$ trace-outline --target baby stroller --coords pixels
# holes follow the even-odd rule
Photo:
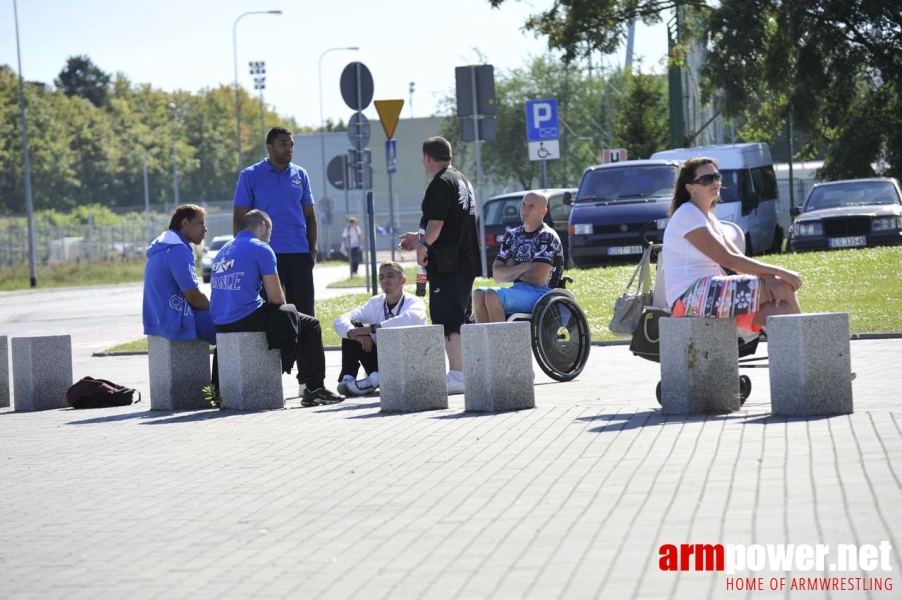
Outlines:
[[[645,238],[645,231],[655,223],[649,223],[638,233],[644,243],[652,248],[650,258],[657,258],[657,262],[652,303],[646,306],[637,329],[633,336],[630,349],[636,356],[655,362],[660,363],[659,329],[659,318],[670,316],[670,310],[667,304],[664,291],[665,265],[663,248],[661,244],[654,244]],[[763,331],[755,332],[738,328],[737,333],[739,368],[767,368],[768,364],[750,364],[766,361],[767,357],[749,357],[754,354],[761,339],[767,339]],[[723,221],[725,233],[730,236],[738,249],[745,252],[745,237],[740,227],[734,223]],[[745,375],[740,375],[740,404],[744,403],[751,393],[752,385],[750,378]],[[656,400],[661,404],[661,381],[656,385]]]

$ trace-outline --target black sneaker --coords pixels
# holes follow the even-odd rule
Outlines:
[[[311,390],[309,386],[304,390],[301,405],[307,407],[319,405],[328,405],[342,402],[345,399],[324,387]]]

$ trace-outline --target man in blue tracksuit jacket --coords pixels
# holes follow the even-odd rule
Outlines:
[[[206,211],[201,207],[190,203],[176,208],[168,229],[152,241],[146,252],[147,257],[144,278],[143,313],[144,334],[157,335],[173,341],[187,341],[200,339],[214,345],[216,332],[210,313],[209,299],[199,289],[194,253],[189,244],[201,244],[207,231],[205,223]],[[217,384],[216,361],[214,356],[213,383]]]

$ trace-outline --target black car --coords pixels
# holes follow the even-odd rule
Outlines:
[[[898,180],[891,178],[872,178],[829,182],[815,184],[802,207],[792,207],[790,213],[795,219],[790,231],[789,249],[793,251],[849,248],[870,246],[902,244],[902,191]]]
[[[563,203],[564,194],[568,192],[575,195],[576,189],[561,188],[544,190],[529,190],[499,195],[493,197],[486,201],[483,208],[483,213],[485,221],[485,239],[488,269],[491,273],[491,266],[497,256],[507,230],[517,227],[521,225],[520,208],[523,197],[531,191],[546,195],[549,200],[548,212],[545,217],[545,222],[556,230],[563,246],[566,265],[569,258],[568,253],[568,224],[571,207]]]

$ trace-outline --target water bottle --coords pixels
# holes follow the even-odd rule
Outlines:
[[[426,294],[426,288],[428,279],[426,267],[417,264],[416,281],[416,295],[423,298]],[[422,240],[425,234],[425,230],[421,228],[419,231],[419,239]]]

